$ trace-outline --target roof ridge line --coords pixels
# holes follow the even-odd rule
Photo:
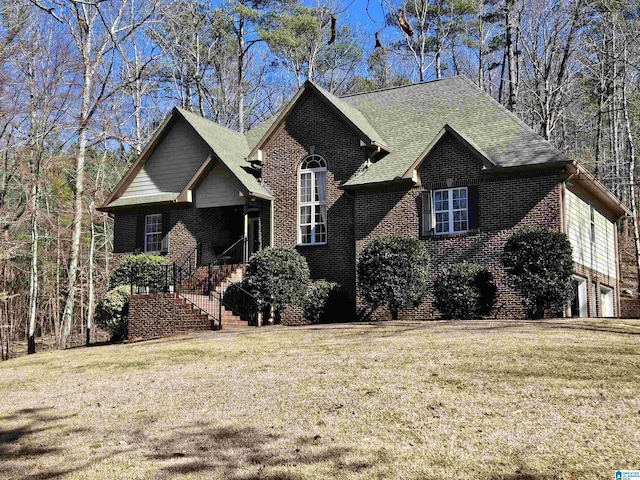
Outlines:
[[[228,131],[246,138],[246,132],[244,133],[239,132],[231,128],[204,116],[200,115],[201,114],[186,109],[178,106],[173,106],[180,114],[184,116],[183,112],[188,114],[193,115],[206,121],[216,126],[224,129]]]
[[[428,80],[418,82],[414,82],[402,85],[387,87],[361,92],[354,93],[338,96],[339,99],[352,97],[360,95],[364,95],[374,93],[385,91],[410,87],[439,82],[459,78],[465,78],[464,75],[455,75],[453,76],[444,78]]]

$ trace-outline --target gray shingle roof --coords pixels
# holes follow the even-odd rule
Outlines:
[[[425,150],[445,128],[452,129],[496,168],[504,168],[569,162],[568,158],[534,132],[517,117],[464,77],[453,77],[445,79],[341,97],[336,97],[314,84],[308,84],[350,123],[372,142],[391,152],[368,167],[359,170],[357,175],[344,184],[345,188],[370,184],[389,182],[403,178]],[[268,198],[273,197],[265,186],[250,173],[251,164],[247,161],[247,157],[282,114],[276,115],[243,135],[186,110],[175,108],[177,112],[188,122],[209,146],[220,160],[250,193]],[[176,200],[167,196],[125,197],[115,199],[109,207]],[[283,111],[291,107],[291,102]]]
[[[448,124],[465,138],[472,139],[478,150],[484,153],[496,167],[501,168],[568,162],[568,158],[534,132],[513,114],[464,77],[452,77],[446,79],[342,97],[341,101],[352,106],[362,113],[393,150],[390,154],[372,165],[360,175],[347,182],[344,186],[351,186],[392,181],[403,176],[436,135]]]
[[[182,116],[196,131],[224,164],[249,192],[262,196],[271,197],[270,193],[263,186],[249,171],[251,165],[246,159],[250,151],[246,136],[204,118],[194,113],[181,109],[177,109]]]

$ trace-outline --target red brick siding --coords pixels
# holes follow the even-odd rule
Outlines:
[[[143,295],[132,295],[130,299],[128,322],[128,332],[127,337],[128,341],[137,341],[163,337],[193,331],[211,330],[213,328],[212,321],[205,315],[200,314],[188,306],[182,306],[174,294],[147,294]]]
[[[359,254],[368,243],[377,236],[393,234],[419,236],[421,213],[421,192],[425,189],[446,188],[447,179],[451,180],[453,186],[478,185],[479,195],[479,233],[444,237],[436,236],[423,239],[431,257],[431,276],[436,275],[443,266],[465,260],[481,264],[493,272],[499,291],[499,297],[493,314],[499,317],[511,318],[523,316],[521,299],[507,287],[504,272],[500,265],[500,255],[505,241],[514,230],[525,225],[544,226],[560,230],[560,171],[508,177],[495,175],[482,170],[482,163],[469,152],[450,135],[446,135],[422,165],[421,176],[422,187],[374,189],[358,191],[356,199],[356,250]],[[432,305],[432,297],[428,296],[420,307],[400,312],[400,318],[410,319],[433,318],[439,316]],[[375,317],[390,318],[389,312],[376,312]]]
[[[367,159],[367,152],[360,144],[360,138],[348,128],[345,123],[314,94],[308,94],[291,112],[283,127],[265,147],[262,177],[273,191],[275,197],[274,210],[275,235],[274,246],[295,246],[297,242],[298,198],[298,169],[303,159],[311,153],[311,147],[326,160],[328,167],[327,178],[328,244],[321,246],[299,246],[298,251],[307,259],[313,279],[325,279],[339,283],[354,301],[355,287],[355,246],[353,216],[354,200],[350,195],[339,189]]]
[[[631,319],[640,319],[640,299],[637,297],[620,297],[620,318]]]
[[[168,260],[172,262],[183,259],[195,246],[198,242],[202,242],[202,263],[210,262],[229,245],[240,238],[244,231],[244,218],[243,207],[227,207],[198,209],[191,205],[184,207],[179,206],[155,208],[145,208],[116,212],[114,227],[114,249],[116,264],[124,257],[134,253],[136,236],[136,216],[152,213],[169,212],[170,223]]]

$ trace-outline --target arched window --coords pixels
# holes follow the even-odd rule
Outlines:
[[[313,154],[306,157],[301,163],[299,175],[299,198],[298,237],[298,243],[306,245],[323,244],[327,242],[327,218],[326,195],[326,173],[327,169],[326,162],[321,156]]]

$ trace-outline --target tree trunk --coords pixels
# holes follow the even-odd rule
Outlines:
[[[91,335],[95,306],[94,268],[95,262],[94,263],[95,247],[95,229],[93,215],[95,206],[95,202],[92,198],[89,208],[90,216],[90,244],[88,258],[89,265],[88,268],[88,301],[86,321],[86,345],[89,345],[91,341]]]
[[[480,0],[478,8],[478,13],[477,17],[478,25],[478,85],[481,90],[485,92],[484,66],[485,60],[484,56],[485,52],[484,29],[484,0]]]
[[[83,209],[83,201],[85,160],[87,143],[87,125],[89,113],[91,80],[91,74],[85,66],[80,123],[78,137],[78,151],[76,156],[74,213],[72,225],[73,230],[68,275],[68,285],[62,321],[64,327],[60,343],[61,348],[65,348],[71,332],[74,311],[78,264],[80,253],[80,246]]]
[[[635,157],[635,146],[628,109],[627,88],[627,79],[626,75],[627,65],[627,46],[625,43],[624,50],[624,56],[625,74],[622,83],[622,95],[623,113],[629,151],[629,171],[628,175],[629,187],[629,201],[631,213],[635,251],[636,268],[638,281],[637,289],[640,293],[640,234],[638,222],[638,216],[636,196],[635,179],[636,158]]]
[[[514,111],[516,106],[516,91],[517,87],[516,72],[515,38],[517,27],[515,20],[516,15],[515,11],[515,0],[506,0],[506,43],[505,47],[507,52],[508,74],[508,79],[509,87],[507,107],[509,110]]]
[[[241,17],[239,21],[238,36],[238,49],[237,82],[237,93],[238,101],[237,99],[238,130],[240,133],[244,133],[245,126],[244,119],[244,64],[245,52],[244,29],[244,19]]]
[[[33,183],[31,187],[31,254],[29,300],[29,318],[28,341],[28,345],[27,354],[35,354],[35,336],[37,308],[38,286],[38,250],[37,201],[38,192],[37,179],[33,178]]]

